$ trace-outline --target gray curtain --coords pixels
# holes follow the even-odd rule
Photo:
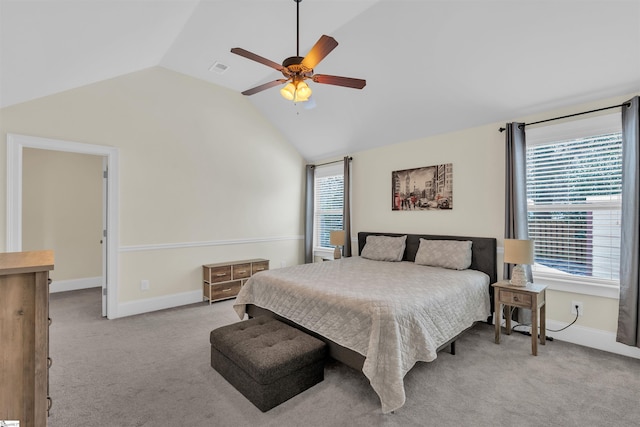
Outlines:
[[[620,269],[620,292],[618,326],[616,341],[632,346],[640,347],[640,296],[639,269],[640,260],[639,253],[640,237],[638,191],[640,187],[639,173],[640,167],[640,152],[639,148],[640,138],[640,97],[636,96],[622,107],[622,195]]]
[[[345,232],[345,243],[343,249],[343,257],[352,257],[351,236],[351,228],[350,197],[350,168],[351,158],[347,155],[344,159],[344,191],[343,214],[343,228]]]
[[[305,263],[313,263],[313,236],[314,202],[314,187],[315,177],[314,175],[315,165],[306,165],[306,179],[305,202],[305,222],[304,241]]]
[[[526,196],[526,143],[524,123],[508,123],[506,127],[505,192],[505,225],[504,238],[509,239],[528,239],[527,201]],[[504,270],[503,275],[504,279],[510,279],[513,267],[511,264],[504,264]],[[532,281],[531,266],[525,266],[528,281]]]
[[[505,163],[505,224],[504,239],[528,239],[528,226],[526,192],[526,143],[524,123],[506,123],[506,129],[505,150],[506,154]],[[524,309],[514,311],[514,317],[520,323],[529,323],[531,319],[531,311]],[[503,279],[511,279],[513,265],[504,263]],[[531,266],[524,266],[528,281],[532,281]]]

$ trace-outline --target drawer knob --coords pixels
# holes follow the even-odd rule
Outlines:
[[[246,270],[242,270],[237,272],[240,274],[244,274],[248,272]]]
[[[218,277],[222,277],[226,275],[226,273],[219,273],[215,275]]]
[[[513,297],[514,301],[519,301],[518,296],[515,296]]]

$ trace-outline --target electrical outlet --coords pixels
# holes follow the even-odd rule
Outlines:
[[[584,315],[583,302],[579,301],[572,301],[571,304],[571,311],[570,311],[573,315],[577,314],[576,309],[576,305],[578,308],[578,314],[579,316],[583,316]]]
[[[148,291],[150,287],[149,286],[149,280],[148,280],[144,279],[146,280],[141,280],[140,285],[141,292],[142,291]]]
[[[283,268],[287,266],[286,260],[285,262],[284,260],[280,262],[280,267]]]

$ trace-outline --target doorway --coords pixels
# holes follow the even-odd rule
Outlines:
[[[118,150],[113,147],[103,146],[13,134],[7,134],[7,240],[6,245],[7,251],[22,251],[22,234],[23,156],[24,148],[32,148],[100,156],[104,159],[103,163],[105,170],[103,181],[103,212],[104,232],[102,240],[103,247],[102,314],[110,319],[118,317],[117,312],[117,270],[118,225],[117,220],[118,204]]]

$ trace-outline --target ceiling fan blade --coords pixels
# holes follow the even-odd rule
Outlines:
[[[272,81],[258,86],[244,91],[243,90],[242,94],[248,96],[262,91],[278,85],[281,84],[285,83],[289,80],[287,79],[277,79],[279,80]]]
[[[339,43],[332,37],[326,35],[322,35],[303,60],[302,65],[310,69],[312,69],[326,57]]]
[[[231,49],[231,52],[244,57],[251,60],[255,61],[273,68],[279,71],[283,71],[283,66],[270,60],[253,53],[241,48],[236,47]]]
[[[361,89],[366,86],[366,80],[346,77],[327,75],[317,74],[312,77],[313,81],[317,83],[334,85],[352,88]]]

